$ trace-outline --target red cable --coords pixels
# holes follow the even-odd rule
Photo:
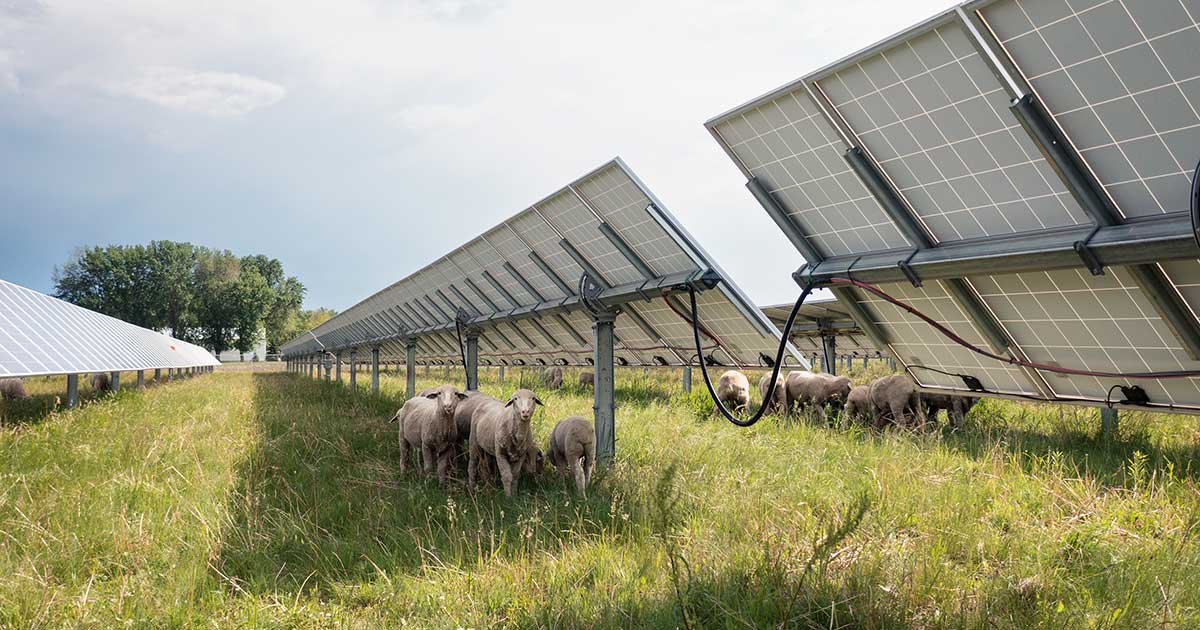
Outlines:
[[[1139,372],[1129,373],[1094,371],[1068,368],[997,355],[966,341],[942,324],[877,287],[853,278],[830,278],[830,283],[852,285],[873,294],[922,320],[956,343],[980,355],[1011,365],[1070,375],[1128,379],[1155,379],[1200,377],[1200,370],[1167,371],[1161,372]]]

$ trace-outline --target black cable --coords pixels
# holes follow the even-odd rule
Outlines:
[[[703,357],[699,323],[700,317],[698,311],[695,288],[689,287],[689,295],[692,314],[692,328],[700,366],[702,378],[717,410],[730,422],[741,427],[747,427],[756,423],[766,412],[769,407],[765,401],[773,398],[790,333],[801,307],[814,287],[810,282],[804,288],[792,309],[784,327],[782,333],[764,403],[754,415],[746,419],[739,418],[729,411],[719,399],[707,372],[707,363]]]

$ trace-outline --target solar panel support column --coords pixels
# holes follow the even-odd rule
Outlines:
[[[357,362],[356,351],[354,349],[350,352],[349,375],[349,384],[352,391],[356,391],[356,382]]]
[[[120,371],[112,371],[110,374],[110,388],[113,393],[119,392],[120,388]]]
[[[66,408],[73,408],[77,406],[78,402],[78,374],[67,374]]]
[[[682,382],[682,388],[685,393],[690,393],[692,389],[692,371],[690,365],[683,367]]]
[[[380,354],[380,348],[376,346],[372,348],[371,370],[372,374],[371,390],[373,394],[378,394],[380,385],[380,366],[379,362]]]
[[[470,327],[465,332],[465,359],[466,389],[469,391],[474,391],[479,389],[478,365],[478,358],[479,338],[480,332],[478,328]]]
[[[837,375],[836,335],[830,334],[824,334],[821,336],[822,346],[822,371],[832,375]]]
[[[505,378],[505,367],[506,366],[503,365],[499,366],[499,372],[498,376],[500,382],[504,382]]]
[[[136,385],[138,389],[143,389],[145,386],[145,378],[144,370],[138,370],[137,372]]]
[[[1102,439],[1106,441],[1111,442],[1115,439],[1118,428],[1118,412],[1117,408],[1104,406],[1100,408],[1101,432]]]
[[[154,380],[156,383],[161,382],[161,370],[162,369],[159,368],[155,369]]]
[[[342,356],[340,351],[335,354],[335,361],[336,379],[340,384],[342,381]]]
[[[615,454],[615,411],[614,388],[614,341],[613,336],[616,313],[611,311],[593,313],[594,374],[594,423],[597,442],[596,451],[599,462],[606,464],[611,462]]]
[[[415,386],[416,380],[416,359],[417,347],[415,339],[408,339],[406,342],[406,398],[412,398],[416,392]]]

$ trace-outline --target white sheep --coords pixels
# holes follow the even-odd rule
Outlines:
[[[7,400],[21,400],[27,397],[23,382],[20,378],[5,378],[0,380],[0,398]]]
[[[768,388],[770,384],[771,373],[767,373],[762,376],[759,383],[760,394],[763,400],[763,404],[767,409],[765,413],[787,413],[789,407],[787,397],[786,378],[777,378],[774,390],[773,395],[768,398]]]
[[[848,377],[806,371],[792,371],[787,375],[786,383],[788,404],[798,406],[803,411],[810,406],[817,413],[821,421],[825,421],[828,408],[840,408],[845,402],[852,388],[852,384]]]
[[[557,423],[548,440],[546,455],[562,476],[568,475],[568,469],[573,473],[577,490],[581,496],[586,497],[586,490],[595,468],[596,458],[595,452],[596,438],[593,424],[580,416],[571,416]]]
[[[584,387],[589,389],[594,387],[594,373],[590,371],[584,371],[579,374],[579,382],[580,386]]]
[[[561,367],[553,366],[545,369],[542,373],[541,378],[544,385],[548,388],[553,390],[557,390],[561,388],[563,383],[563,371]]]
[[[494,457],[506,495],[511,497],[522,469],[530,459],[530,444],[534,442],[530,423],[536,407],[543,404],[531,390],[519,388],[504,405],[487,401],[480,404],[473,415],[469,443],[468,486],[474,491],[480,460],[485,454]]]
[[[750,401],[749,390],[749,381],[744,374],[736,370],[728,370],[719,377],[717,388],[717,397],[719,401],[732,411],[736,412],[747,410]],[[716,408],[713,415],[717,413]]]
[[[902,426],[906,424],[906,414],[911,413],[915,424],[923,424],[925,420],[924,406],[920,404],[920,395],[914,382],[907,375],[897,374],[877,379],[870,384],[870,404],[876,414],[875,427],[882,428],[889,419],[896,424]]]
[[[91,386],[94,392],[103,392],[110,391],[111,387],[110,378],[107,373],[94,373],[91,378]]]
[[[455,410],[458,404],[468,397],[450,385],[444,385],[408,400],[393,418],[399,422],[400,457],[400,469],[403,474],[407,471],[407,457],[409,447],[417,448],[420,453],[420,465],[427,474],[432,474],[436,458],[438,478],[444,483],[448,481],[448,471],[457,437],[457,427],[455,421]]]

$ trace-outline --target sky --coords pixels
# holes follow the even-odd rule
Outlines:
[[[618,154],[748,294],[760,304],[794,301],[797,289],[788,276],[804,262],[745,189],[745,180],[703,126],[704,121],[951,6],[947,0],[850,0],[729,2],[523,2],[452,0],[298,2],[294,0],[177,2],[146,0],[0,0],[0,278],[51,293],[53,272],[80,246],[175,240],[277,258],[307,286],[306,306],[342,310],[427,264]]]

